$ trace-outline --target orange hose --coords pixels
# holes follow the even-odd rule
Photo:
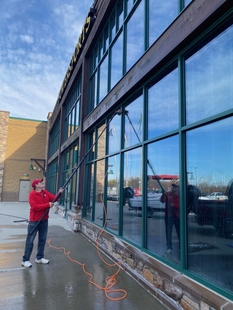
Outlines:
[[[117,282],[116,277],[119,273],[121,268],[121,264],[122,263],[118,262],[111,264],[105,261],[101,254],[99,247],[99,241],[102,234],[106,226],[107,222],[107,212],[101,196],[101,201],[103,206],[105,218],[105,222],[97,239],[96,244],[97,251],[99,256],[103,263],[110,267],[114,267],[117,266],[118,268],[116,272],[112,275],[107,277],[105,281],[106,283],[105,287],[102,287],[92,280],[93,276],[93,275],[85,270],[85,264],[79,262],[79,261],[75,260],[70,257],[70,251],[66,252],[66,249],[63,247],[58,247],[51,245],[51,239],[47,240],[48,245],[52,248],[56,249],[57,250],[63,250],[63,252],[71,262],[79,264],[81,266],[84,273],[90,276],[88,282],[92,284],[98,288],[104,291],[107,298],[113,301],[118,301],[123,299],[127,296],[127,292],[125,290],[121,289],[113,289],[114,286]],[[120,297],[110,297],[112,296],[108,295],[114,293],[119,293],[123,295]],[[106,172],[105,179],[107,174]]]

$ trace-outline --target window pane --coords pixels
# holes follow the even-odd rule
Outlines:
[[[141,188],[142,174],[142,148],[137,148],[124,154],[124,205],[127,203],[128,199],[132,198],[134,192],[133,188]],[[123,236],[127,239],[141,246],[142,240],[142,216],[137,214],[137,212],[129,211],[127,206],[123,206]]]
[[[148,137],[149,139],[175,129],[178,128],[178,124],[179,119],[178,112],[178,70],[176,69],[170,73],[158,82],[148,90]]]
[[[170,138],[148,145],[148,158],[147,173],[148,177],[147,184],[147,196],[146,200],[147,206],[147,246],[149,250],[175,263],[179,264],[180,258],[179,250],[180,232],[180,220],[179,177],[179,164],[178,135]]]
[[[86,217],[87,219],[92,220],[93,209],[93,205],[94,183],[94,164],[90,165],[89,164],[88,171],[88,180],[91,181],[87,183],[91,185],[85,189],[87,190],[85,191],[87,200],[86,203],[86,210],[85,208]]]
[[[118,1],[117,9],[118,19],[118,31],[121,26],[122,26],[124,17],[123,10],[123,0],[119,0],[121,1]]]
[[[99,61],[102,59],[104,51],[104,45],[103,34],[99,39]]]
[[[108,219],[107,224],[107,228],[114,231],[116,233],[118,233],[119,208],[119,193],[120,187],[119,189],[120,171],[120,157],[121,156],[117,155],[109,158],[108,167],[107,190],[107,216]]]
[[[143,54],[145,50],[144,45],[144,18],[145,14],[144,9],[144,2],[142,1],[139,5],[127,24],[127,47],[126,45],[127,50],[126,61],[126,70],[128,71],[142,55]]]
[[[123,34],[121,33],[117,40],[112,47],[111,52],[111,88],[113,88],[118,81],[122,78],[123,70]]]
[[[90,93],[90,110],[94,109],[97,105],[97,72],[95,72],[95,73],[92,77],[90,83],[91,88]]]
[[[68,139],[69,138],[71,134],[72,119],[72,117],[71,112],[68,117],[68,122],[67,135]]]
[[[127,0],[127,13],[128,15],[131,10],[133,6],[134,2],[134,0]]]
[[[154,42],[162,33],[172,22],[176,17],[178,14],[178,1],[170,0],[165,1],[157,0],[150,0],[149,3],[149,45],[153,44]]]
[[[104,31],[104,38],[105,50],[103,51],[106,51],[108,49],[109,45],[109,29],[108,31],[109,27],[108,24],[107,24]]]
[[[128,147],[141,142],[142,141],[143,131],[143,96],[140,96],[134,101],[129,105],[126,107],[125,114],[125,128],[124,143],[125,147]]]
[[[192,56],[186,61],[186,95],[187,123],[191,123],[224,111],[228,109],[232,108],[233,96],[233,39],[232,41],[233,33],[233,26],[231,26]]]
[[[186,6],[193,0],[185,0],[185,6]]]
[[[108,89],[108,57],[104,57],[106,58],[104,60],[100,67],[100,71],[99,88],[99,102],[104,98],[107,93]]]
[[[200,197],[189,194],[189,199],[195,201],[191,204],[192,208],[188,215],[187,227],[188,231],[188,269],[203,278],[230,291],[233,289],[232,258],[233,210],[233,151],[232,147],[233,135],[233,117],[193,130],[187,133],[187,166],[188,180],[190,185],[197,186]],[[193,177],[190,177],[190,172],[193,172]]]
[[[96,167],[96,181],[95,200],[95,217],[94,221],[99,225],[102,226],[103,224],[103,220],[104,208],[103,210],[104,203],[103,199],[104,187],[105,176],[104,169],[104,160],[100,160],[102,161],[97,162]]]
[[[111,42],[114,38],[116,33],[116,23],[115,16],[115,12],[113,12],[113,13],[110,20],[110,24],[111,38]]]
[[[78,100],[75,107],[75,113],[76,113],[75,117],[75,121],[76,129],[78,128],[80,123],[79,116],[80,105],[80,101]]]
[[[104,130],[105,126],[105,124],[102,125],[102,126],[98,128],[98,134],[97,132],[98,138],[97,136],[98,141],[97,146],[97,158],[103,157],[105,154],[106,137],[106,130]]]
[[[110,123],[109,128],[109,141],[108,145],[109,151],[108,153],[113,153],[119,151],[120,149],[121,143],[120,145],[121,139],[121,117],[120,117],[116,115],[112,120]]]

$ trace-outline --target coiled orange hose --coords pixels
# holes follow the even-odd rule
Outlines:
[[[107,216],[107,211],[102,199],[102,194],[101,196],[101,200],[103,207],[105,218],[105,222],[97,239],[96,244],[97,251],[99,256],[103,263],[110,267],[114,267],[116,266],[118,267],[116,272],[112,275],[107,277],[105,281],[106,283],[105,287],[102,287],[92,280],[93,279],[93,275],[85,270],[85,263],[82,263],[77,260],[72,259],[70,256],[70,251],[67,252],[65,248],[63,247],[57,247],[51,244],[51,239],[47,240],[48,245],[52,248],[56,249],[57,250],[63,250],[63,252],[71,262],[75,263],[81,266],[84,273],[90,276],[88,282],[92,284],[98,288],[104,291],[107,298],[113,301],[118,301],[123,299],[127,296],[127,292],[125,290],[121,289],[113,289],[114,286],[117,282],[116,276],[118,275],[121,269],[121,264],[122,263],[118,262],[111,264],[105,261],[101,254],[99,247],[99,241],[102,234],[106,226]],[[123,294],[119,297],[113,297],[109,296],[113,293]],[[106,172],[105,179],[107,174]]]

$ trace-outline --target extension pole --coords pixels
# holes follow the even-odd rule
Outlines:
[[[150,159],[147,159],[147,163],[154,175],[163,193],[165,193],[165,190],[159,179],[155,173],[155,172],[149,160]],[[136,131],[134,126],[131,120],[128,115],[129,112],[126,110],[125,109],[125,114],[127,117],[129,121],[129,122],[133,129],[135,134],[136,135],[139,142],[141,142],[140,138],[137,132]]]
[[[109,119],[106,125],[102,131],[96,139],[95,141],[91,146],[82,159],[79,163],[77,167],[74,170],[68,179],[61,188],[64,189],[73,177],[74,175],[80,167],[86,158],[93,148],[104,132],[115,115],[120,115],[121,113],[122,112],[118,110],[113,113],[113,114]],[[37,224],[30,233],[31,234],[35,231],[38,226],[43,219],[45,215],[49,212],[50,208],[48,208],[44,213],[40,219]],[[59,192],[58,192],[55,197],[53,201],[54,202],[56,201],[60,194]]]

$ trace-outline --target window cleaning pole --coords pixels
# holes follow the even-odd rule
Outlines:
[[[147,159],[147,163],[155,177],[162,191],[162,193],[165,193],[165,190],[163,186],[160,181],[159,177],[156,174],[149,160],[150,159]],[[126,109],[125,112],[124,112],[128,119],[130,124],[132,127],[136,136],[137,136],[138,141],[141,142],[140,138],[137,132],[136,131],[134,126],[130,118],[129,117],[128,113],[129,113]]]
[[[121,110],[116,110],[113,114],[109,119],[106,125],[102,131],[96,139],[95,141],[88,150],[82,159],[79,163],[63,186],[60,188],[64,189],[68,184],[82,164],[97,142],[100,138],[108,126],[111,121],[114,117],[116,115],[120,115],[122,114]],[[45,215],[49,212],[50,208],[48,208],[44,213],[40,219],[37,224],[29,234],[32,234],[37,228],[40,223],[43,219]],[[54,202],[56,201],[61,194],[61,193],[58,192],[55,197],[53,201]]]

